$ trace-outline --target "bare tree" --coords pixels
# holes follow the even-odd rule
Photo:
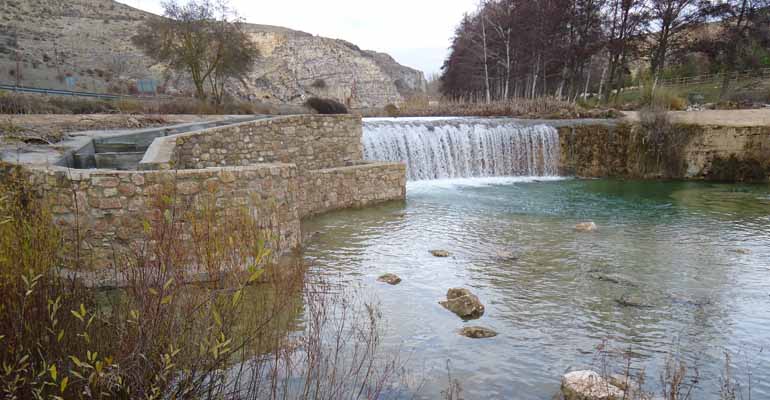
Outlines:
[[[635,56],[641,34],[648,21],[648,15],[644,9],[644,0],[610,0],[605,15],[606,20],[608,64],[605,78],[607,82],[604,98],[608,101],[612,92],[618,93],[622,88],[624,75],[629,59]],[[602,82],[601,87],[606,86]]]
[[[243,29],[243,23],[228,6],[226,0],[220,0],[215,3],[210,0],[190,0],[183,4],[175,0],[169,0],[163,3],[165,17],[148,19],[142,33],[134,37],[133,41],[151,57],[160,62],[168,64],[172,69],[189,74],[196,89],[196,98],[207,99],[206,82],[210,86],[212,97],[217,104],[221,103],[226,82],[232,78],[240,78],[250,71],[258,54],[256,46]]]
[[[686,33],[688,29],[701,20],[705,4],[705,0],[649,0],[650,14],[654,31],[651,35],[654,40],[650,56],[651,71],[654,79],[653,92],[662,73],[671,52],[684,46]]]
[[[718,35],[705,35],[695,44],[694,49],[707,54],[710,59],[718,64],[724,74],[720,94],[723,99],[729,92],[731,76],[738,68],[749,68],[761,66],[766,64],[756,60],[757,49],[770,49],[770,0],[725,0],[715,4],[707,9],[707,16],[720,21]]]

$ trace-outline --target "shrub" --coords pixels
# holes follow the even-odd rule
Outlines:
[[[651,157],[649,161],[653,163],[655,170],[664,172],[669,177],[681,176],[686,165],[684,158],[684,149],[689,141],[691,133],[685,126],[676,126],[671,123],[667,111],[661,106],[655,108],[649,107],[642,109],[639,113],[640,121],[643,131],[642,142],[646,156]]]
[[[387,116],[392,117],[398,117],[400,113],[400,112],[399,108],[395,105],[393,104],[389,104],[385,106],[384,111]]]
[[[496,101],[488,103],[471,100],[457,99],[453,100],[431,101],[426,97],[419,97],[415,96],[407,99],[401,106],[399,110],[399,116],[498,116],[540,118],[577,118],[581,116],[574,104],[551,97],[544,97],[533,99],[514,98],[507,100]],[[382,116],[384,110],[380,109],[377,112],[366,116]]]
[[[123,113],[135,113],[137,114],[145,112],[146,108],[140,100],[126,99],[126,98],[115,101],[115,108]]]
[[[0,114],[29,114],[38,113],[42,114],[55,113],[64,113],[65,111],[47,102],[38,100],[34,97],[0,92]]]
[[[326,81],[323,79],[316,79],[311,85],[311,87],[318,89],[325,89],[327,86]]]
[[[335,100],[331,99],[312,97],[305,102],[305,106],[315,111],[320,114],[347,114],[348,112],[347,107],[341,103]]]
[[[193,98],[178,98],[149,101],[127,98],[116,100],[92,99],[54,96],[26,95],[10,93],[0,95],[0,114],[83,114],[126,113],[139,114],[143,113],[162,114],[186,114],[205,115],[228,114],[272,114],[272,109],[264,104],[257,104],[231,99],[219,106]]]
[[[49,103],[60,109],[66,110],[72,114],[88,114],[111,113],[118,112],[119,110],[116,105],[115,102],[107,100],[94,100],[82,98],[70,98],[55,96],[48,98]]]
[[[687,109],[687,101],[671,89],[659,86],[655,90],[653,96],[652,87],[649,85],[644,88],[642,96],[642,103],[648,107],[657,108],[673,111],[681,111]]]

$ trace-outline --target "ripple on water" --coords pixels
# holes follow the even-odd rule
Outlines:
[[[383,340],[386,346],[402,348],[408,355],[411,368],[424,376],[426,382],[420,396],[433,398],[446,388],[446,361],[450,358],[454,377],[459,377],[467,398],[550,399],[558,390],[560,377],[566,369],[596,365],[596,348],[604,343],[618,355],[630,349],[636,363],[655,381],[668,351],[677,351],[698,368],[702,379],[697,399],[717,399],[724,350],[745,355],[762,368],[754,368],[754,397],[770,397],[770,358],[767,351],[759,352],[770,340],[770,190],[765,186],[718,185],[701,183],[552,180],[517,178],[476,181],[410,182],[406,206],[392,205],[323,215],[305,223],[305,230],[320,232],[307,246],[304,255],[315,271],[350,284],[357,283],[380,299],[389,330]],[[477,323],[493,328],[501,334],[494,339],[472,341],[455,333],[465,323],[437,304],[450,286],[470,287],[488,307],[485,314]],[[404,280],[399,286],[376,285],[375,278],[384,271],[397,274]],[[600,229],[592,233],[575,233],[574,224],[587,220],[595,221]],[[446,249],[453,254],[448,259],[430,256],[430,249]],[[499,258],[500,251],[514,254],[514,258]]]

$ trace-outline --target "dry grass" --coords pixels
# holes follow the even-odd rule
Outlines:
[[[584,109],[574,103],[550,97],[541,97],[534,99],[512,99],[505,101],[496,101],[489,103],[473,101],[455,100],[429,101],[428,97],[413,97],[405,101],[397,110],[397,116],[406,117],[451,116],[504,117],[555,119],[590,118],[614,118],[619,115],[612,110]],[[393,110],[385,109],[381,110],[375,110],[365,113],[366,116],[393,116]]]
[[[659,367],[659,375],[656,382],[648,382],[644,367],[640,366],[631,349],[626,351],[609,348],[605,340],[597,348],[594,361],[594,366],[599,374],[610,384],[622,390],[624,394],[622,398],[615,400],[650,400],[654,399],[669,400],[694,400],[698,398],[696,393],[703,388],[699,370],[696,366],[688,364],[680,353],[672,350],[668,352],[663,362]],[[752,399],[752,388],[756,384],[752,365],[747,361],[741,372],[745,376],[742,381],[735,376],[735,366],[732,353],[724,351],[724,364],[719,381],[718,391],[720,400]]]
[[[231,99],[218,106],[192,98],[181,98],[149,100],[124,99],[116,100],[101,100],[55,96],[30,95],[0,92],[0,114],[116,114],[120,113],[129,114],[179,114],[212,115],[230,114],[234,115],[267,114],[275,113],[272,109],[265,105],[239,101]]]

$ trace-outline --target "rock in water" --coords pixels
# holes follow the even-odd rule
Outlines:
[[[398,276],[394,274],[388,273],[386,273],[377,278],[377,281],[385,283],[392,285],[396,285],[400,283],[402,279]]]
[[[444,250],[431,250],[430,252],[433,256],[438,257],[443,257],[441,258],[449,257],[450,255],[450,253],[448,251]]]
[[[501,260],[506,261],[513,261],[518,259],[518,256],[513,253],[508,251],[507,251],[500,250],[496,251],[496,257]]]
[[[461,329],[459,333],[463,336],[474,339],[489,338],[497,336],[497,332],[494,331],[488,328],[483,327],[479,326],[468,326]]]
[[[562,379],[562,391],[566,400],[619,400],[623,398],[624,392],[619,388],[613,385],[607,380],[594,371],[576,371],[565,374]]]
[[[597,230],[598,229],[597,225],[593,222],[582,222],[584,223],[579,223],[575,226],[575,230],[579,232],[593,232]]]
[[[619,298],[615,299],[616,303],[624,307],[641,308],[650,308],[652,307],[643,296],[637,293],[625,293]]]
[[[751,254],[751,250],[746,248],[738,248],[731,250],[734,253],[743,255],[747,255]]]
[[[472,294],[469,290],[462,288],[450,288],[447,293],[447,300],[439,302],[442,306],[458,315],[462,318],[467,320],[480,318],[484,313],[485,308],[476,295]]]

